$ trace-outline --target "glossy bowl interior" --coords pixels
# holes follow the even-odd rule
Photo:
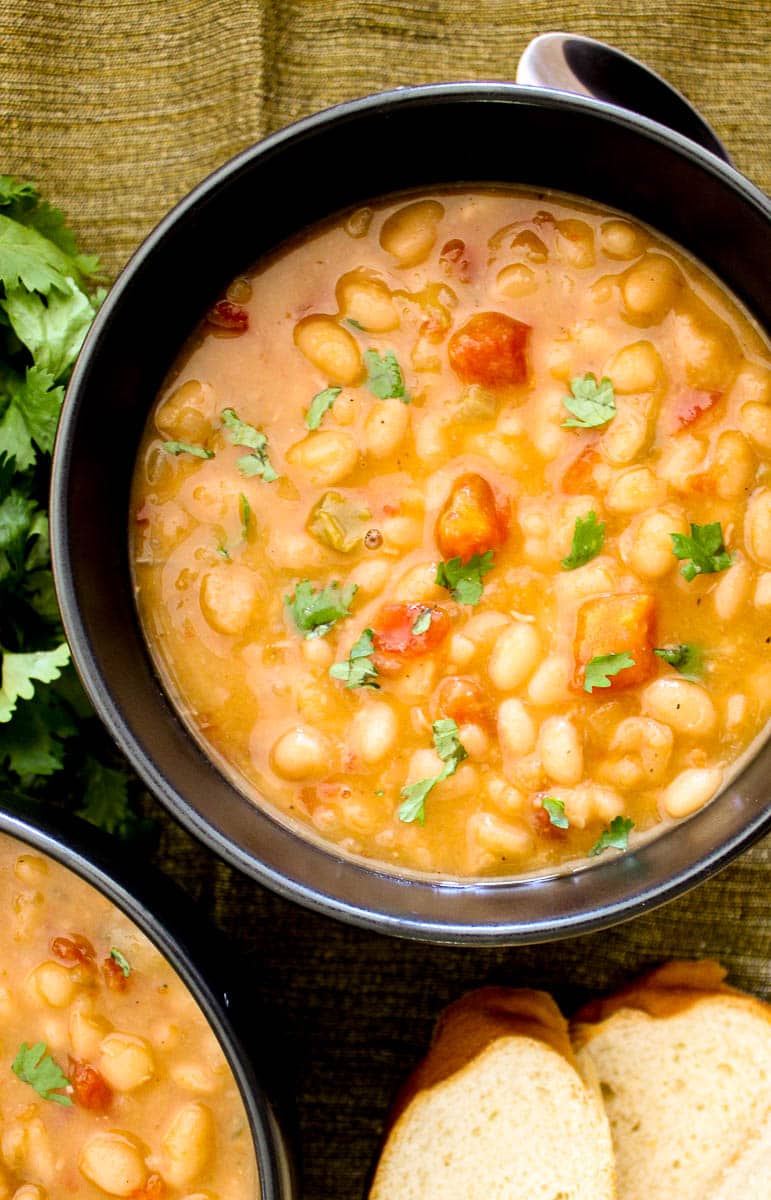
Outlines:
[[[130,868],[125,846],[73,818],[57,823],[50,811],[44,813],[28,802],[23,807],[3,793],[0,797],[0,831],[61,863],[106,897],[138,926],[179,975],[199,1006],[222,1049],[238,1085],[250,1127],[257,1163],[261,1200],[294,1200],[299,1194],[287,1136],[274,1107],[255,1071],[254,1064],[267,1057],[267,1039],[256,1040],[253,1033],[254,1015],[248,997],[240,996],[236,982],[227,978],[228,955],[194,910],[191,900],[161,875],[148,869],[146,863]],[[249,1022],[238,1016],[242,1006],[249,1015]]]
[[[177,818],[218,853],[263,884],[310,907],[383,932],[447,942],[508,943],[541,941],[607,926],[661,903],[713,873],[763,832],[770,822],[771,747],[763,749],[714,803],[624,855],[605,858],[573,872],[538,878],[451,881],[403,876],[383,864],[357,862],[301,834],[243,796],[207,758],[167,698],[151,665],[134,606],[127,549],[129,487],[138,442],[155,394],[186,337],[229,281],[291,235],[345,208],[401,190],[461,183],[512,183],[585,197],[640,219],[679,243],[722,279],[761,325],[767,318],[771,252],[768,200],[748,181],[716,157],[663,127],[592,100],[504,84],[453,84],[406,89],[341,105],[272,136],[224,166],[174,209],[138,251],[107,298],[85,345],[69,388],[53,462],[52,539],[57,592],[76,665],[100,715],[145,782]]]

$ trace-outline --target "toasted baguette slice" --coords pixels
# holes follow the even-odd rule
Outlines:
[[[370,1200],[611,1200],[615,1195],[611,1140],[597,1085],[585,1083],[576,1066],[565,1022],[552,998],[543,993],[510,989],[486,988],[469,994],[448,1009],[440,1021],[430,1051],[408,1083],[396,1107],[395,1121],[387,1135],[370,1194]]]
[[[611,1126],[616,1159],[619,1200],[745,1200],[771,1197],[771,1175],[756,1177],[757,1171],[769,1168],[768,1122],[771,1112],[771,1007],[724,984],[725,970],[714,962],[671,962],[608,999],[594,1002],[578,1013],[571,1030],[579,1064],[593,1065],[600,1081]]]

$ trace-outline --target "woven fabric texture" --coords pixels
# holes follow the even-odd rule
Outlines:
[[[153,226],[195,183],[234,154],[278,127],[344,99],[403,84],[466,79],[513,80],[518,58],[532,36],[552,28],[598,36],[646,62],[686,94],[714,127],[742,171],[761,188],[771,189],[768,8],[765,1],[611,0],[477,0],[473,5],[445,0],[226,0],[0,0],[0,171],[38,180],[47,198],[66,210],[85,250],[98,253],[114,275]],[[439,1008],[468,988],[492,982],[550,988],[569,1013],[584,999],[669,956],[717,956],[730,968],[732,982],[763,995],[771,992],[770,840],[754,848],[712,880],[675,902],[613,930],[548,946],[473,951],[398,942],[332,922],[267,893],[217,860],[148,802],[162,829],[156,860],[181,883],[223,931],[223,952],[244,955],[244,986],[264,1003],[272,1043],[283,1039],[286,1089],[296,1097],[307,1200],[359,1200],[392,1095],[401,1078],[424,1049]]]

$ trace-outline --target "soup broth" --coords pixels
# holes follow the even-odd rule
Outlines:
[[[151,412],[137,460],[129,525],[139,613],[158,667],[190,726],[246,794],[346,852],[407,869],[452,876],[510,875],[622,850],[640,833],[687,816],[713,798],[739,756],[764,727],[771,709],[771,385],[768,344],[730,296],[687,256],[645,227],[564,197],[489,188],[400,197],[343,215],[286,246],[229,288],[186,347]]]
[[[5,1200],[56,1200],[64,1195],[82,1200],[104,1200],[105,1196],[132,1197],[136,1200],[257,1200],[259,1187],[250,1128],[235,1079],[204,1016],[179,977],[137,927],[110,902],[72,872],[5,835],[0,835],[0,1196]]]

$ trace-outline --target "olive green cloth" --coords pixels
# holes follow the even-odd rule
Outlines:
[[[767,190],[771,187],[768,6],[764,0],[694,4],[691,0],[603,0],[569,3],[562,0],[476,0],[472,5],[439,0],[253,2],[241,0],[0,0],[0,171],[37,179],[49,200],[66,209],[83,245],[115,273],[162,215],[204,175],[250,143],[305,114],[350,97],[402,84],[463,79],[513,79],[518,58],[531,36],[555,27],[599,37],[642,59],[682,90],[704,113],[748,177]],[[730,968],[732,981],[765,996],[771,988],[770,841],[754,848],[714,879],[666,907],[613,930],[548,946],[487,950],[428,947],[372,935],[311,914],[264,891],[227,867],[151,806],[162,825],[158,859],[248,956],[245,976],[285,1041],[286,1081],[296,1094],[308,1200],[359,1200],[393,1090],[425,1046],[438,1009],[465,989],[492,981],[549,988],[570,1012],[584,998],[670,956],[716,956]]]

